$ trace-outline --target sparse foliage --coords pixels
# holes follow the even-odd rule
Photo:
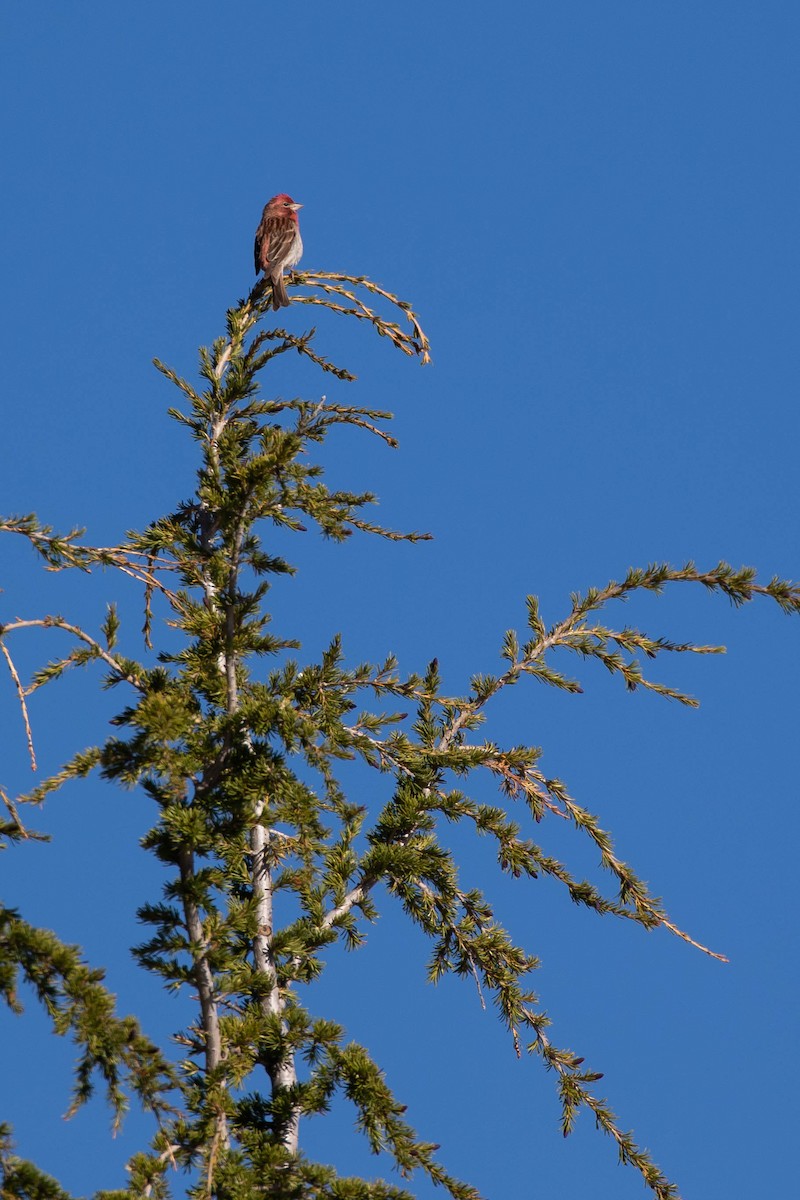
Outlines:
[[[565,1135],[584,1106],[660,1200],[678,1196],[675,1188],[622,1128],[594,1086],[602,1076],[548,1039],[549,1020],[528,983],[538,960],[509,937],[482,891],[465,887],[441,829],[459,821],[495,843],[498,868],[516,878],[556,878],[577,904],[651,928],[662,926],[695,945],[614,851],[609,835],[559,780],[542,773],[536,747],[499,745],[479,735],[494,698],[526,677],[572,693],[582,686],[564,659],[595,659],[633,691],[641,688],[691,706],[694,699],[644,673],[661,655],[719,653],[720,646],[676,644],[628,626],[607,625],[606,610],[638,591],[659,592],[678,583],[699,584],[739,605],[762,596],[797,614],[800,589],[777,578],[761,585],[750,569],[650,566],[572,599],[566,616],[549,627],[530,596],[526,632],[504,634],[496,676],[475,675],[465,695],[444,695],[436,663],[406,675],[394,658],[352,666],[337,635],[319,662],[301,662],[299,645],[272,629],[266,605],[271,577],[292,574],[291,564],[270,551],[266,531],[317,529],[338,542],[357,531],[409,542],[428,535],[387,530],[364,516],[373,495],[329,489],[312,453],[334,425],[393,441],[383,426],[390,413],[326,402],[261,398],[260,378],[275,357],[293,350],[342,381],[353,377],[315,350],[314,329],[300,336],[265,324],[270,285],[262,283],[227,316],[227,333],[201,352],[198,387],[158,361],[155,365],[182,393],[182,406],[169,410],[195,440],[199,461],[196,491],[168,514],[110,548],[87,545],[79,529],[61,536],[31,516],[2,520],[0,530],[25,537],[50,571],[116,569],[142,589],[145,645],[140,662],[119,650],[120,621],[113,606],[95,634],[55,614],[10,620],[0,628],[0,642],[34,766],[34,738],[26,698],[73,667],[94,665],[121,697],[114,733],[21,796],[0,795],[8,814],[1,831],[6,843],[36,837],[23,814],[67,781],[98,771],[104,779],[145,792],[159,812],[144,844],[170,872],[163,894],[141,905],[144,939],[133,951],[139,965],[195,999],[196,1015],[170,1048],[152,1044],[132,1017],[119,1017],[98,969],[12,908],[0,910],[0,993],[17,1012],[19,977],[30,983],[59,1035],[69,1033],[80,1047],[71,1111],[86,1101],[99,1077],[118,1121],[132,1093],[155,1120],[153,1143],[129,1162],[130,1187],[98,1197],[168,1196],[185,1187],[191,1196],[244,1200],[253,1196],[402,1200],[419,1172],[460,1200],[478,1194],[442,1169],[433,1144],[420,1140],[369,1052],[305,1002],[335,943],[352,949],[364,941],[383,884],[430,941],[429,979],[465,975],[492,1001],[518,1053],[534,1051],[557,1078]],[[412,308],[362,277],[297,272],[295,300],[364,321],[404,352],[427,362],[429,346]],[[407,1187],[340,1176],[302,1153],[302,1119],[325,1112],[336,1094],[346,1097],[372,1151],[387,1155]],[[607,894],[573,874],[528,835],[553,817],[568,821],[593,844],[611,883]],[[0,1146],[4,1197],[65,1197],[58,1184],[15,1155],[5,1126]],[[14,639],[33,629],[59,640],[55,658],[23,684],[13,656]],[[385,803],[346,794],[336,769],[342,760],[359,760],[389,784]],[[497,805],[474,799],[470,783],[483,772],[498,785]],[[177,649],[159,643],[161,620],[181,637]],[[399,312],[399,322],[379,314],[381,304]]]

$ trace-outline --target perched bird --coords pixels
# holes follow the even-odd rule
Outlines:
[[[287,194],[281,193],[273,197],[265,207],[255,236],[254,255],[256,275],[261,270],[272,285],[272,306],[274,310],[290,305],[283,277],[283,271],[294,267],[301,258],[303,247],[299,228],[298,211],[302,205],[293,201]]]

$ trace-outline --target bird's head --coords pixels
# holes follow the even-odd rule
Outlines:
[[[279,193],[268,202],[267,209],[267,215],[277,217],[288,217],[297,222],[297,212],[303,205],[293,201],[291,197],[284,193]]]

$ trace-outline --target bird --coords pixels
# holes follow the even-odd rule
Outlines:
[[[299,228],[298,211],[302,206],[285,193],[279,193],[269,200],[264,209],[255,235],[254,256],[256,276],[261,270],[272,285],[272,308],[277,311],[281,306],[289,306],[289,301],[283,277],[283,271],[294,267],[301,258],[303,247]]]

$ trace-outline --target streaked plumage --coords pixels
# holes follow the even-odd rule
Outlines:
[[[282,306],[288,306],[289,301],[283,277],[284,270],[293,268],[300,259],[303,250],[297,211],[303,206],[293,201],[287,194],[281,193],[273,197],[264,208],[261,220],[255,235],[254,256],[256,275],[261,270],[272,285],[272,306],[275,311]]]

